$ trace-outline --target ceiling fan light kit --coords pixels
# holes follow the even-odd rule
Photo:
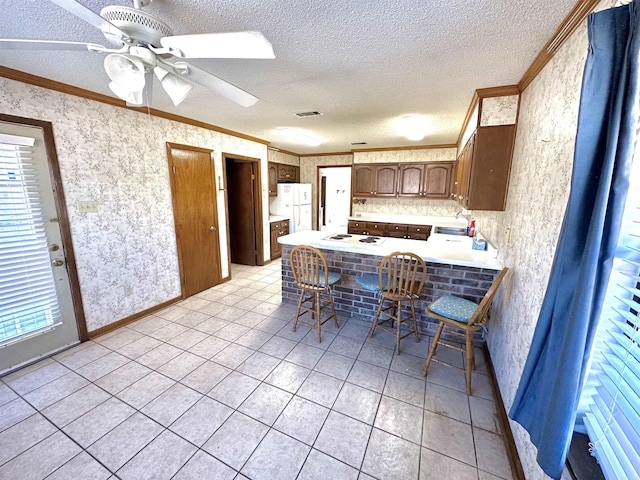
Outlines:
[[[160,66],[156,66],[154,69],[154,73],[156,77],[160,82],[163,88],[172,101],[175,106],[178,106],[186,97],[193,87],[190,83],[187,82],[177,75],[169,72]]]
[[[143,90],[145,85],[145,68],[143,64],[138,58],[122,54],[108,54],[104,60],[104,64],[106,72],[110,79],[126,92],[135,92]]]
[[[166,59],[172,56],[182,59],[203,58],[275,59],[271,43],[260,32],[251,31],[185,35],[174,36],[172,30],[162,19],[141,10],[152,0],[133,0],[133,8],[117,5],[104,7],[99,15],[75,0],[48,0],[84,21],[101,30],[106,39],[117,48],[110,48],[95,44],[79,42],[29,40],[19,39],[0,39],[0,49],[83,50],[108,54],[104,61],[105,70],[111,81],[109,85],[110,90],[129,105],[141,105],[144,87],[151,89],[154,73],[175,106],[179,105],[194,86],[181,77],[186,78],[242,106],[248,107],[259,101],[257,97],[226,81],[184,62],[171,63]]]
[[[129,91],[123,88],[118,84],[114,81],[109,83],[109,87],[113,93],[123,100],[125,100],[128,105],[137,106],[141,106],[143,103],[143,90],[135,91]]]

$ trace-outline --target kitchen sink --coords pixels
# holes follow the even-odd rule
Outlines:
[[[434,229],[433,233],[461,236],[466,236],[467,232],[466,228],[462,227],[442,227],[436,226]]]

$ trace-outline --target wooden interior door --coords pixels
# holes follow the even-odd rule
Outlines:
[[[232,263],[255,266],[257,261],[256,214],[254,190],[256,163],[247,161],[241,161],[234,158],[226,158],[226,170],[229,217],[230,254]]]
[[[195,147],[168,144],[168,149],[174,216],[177,240],[183,299],[221,283],[220,249],[215,188],[215,175],[212,151]]]

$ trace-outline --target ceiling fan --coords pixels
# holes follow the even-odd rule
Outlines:
[[[205,71],[183,61],[170,62],[169,59],[213,58],[275,59],[272,44],[258,31],[181,35],[174,36],[172,30],[162,19],[141,10],[153,0],[133,0],[133,8],[122,6],[108,6],[103,8],[99,15],[75,0],[49,0],[77,17],[101,30],[104,36],[114,47],[110,48],[101,45],[81,42],[14,39],[0,39],[0,49],[71,50],[84,50],[108,54],[104,61],[105,70],[111,81],[109,86],[113,93],[131,105],[143,105],[143,89],[147,88],[147,100],[149,105],[154,74],[176,107],[185,98],[193,86],[191,82],[201,85],[245,107],[255,104],[259,99],[253,95]]]

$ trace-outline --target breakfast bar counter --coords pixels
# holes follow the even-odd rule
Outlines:
[[[285,302],[297,302],[300,293],[295,285],[289,259],[290,250],[297,245],[309,245],[319,249],[325,256],[330,271],[339,272],[343,278],[333,287],[333,296],[336,310],[343,315],[371,320],[375,314],[379,299],[374,293],[364,290],[355,282],[355,278],[365,273],[377,273],[379,264],[383,257],[395,251],[402,251],[415,253],[425,260],[427,267],[427,278],[419,301],[416,305],[421,331],[432,334],[437,324],[424,314],[424,308],[439,296],[453,294],[479,303],[502,267],[496,258],[495,250],[482,251],[472,250],[470,237],[452,237],[448,235],[434,236],[427,241],[380,237],[377,242],[366,241],[367,236],[353,235],[338,240],[330,237],[342,236],[325,231],[302,231],[278,238],[282,248],[282,295]]]

